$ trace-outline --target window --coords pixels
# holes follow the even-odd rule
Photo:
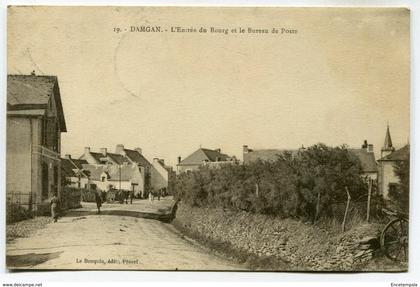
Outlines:
[[[101,181],[104,182],[105,182],[106,176],[102,176]]]
[[[392,197],[397,198],[398,196],[397,188],[397,184],[395,183],[389,183],[389,190],[388,188],[389,196]]]

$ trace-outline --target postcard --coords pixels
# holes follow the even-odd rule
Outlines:
[[[388,272],[407,272],[409,259],[410,145],[410,10],[405,8],[177,7],[76,6],[8,6],[7,40],[6,233],[6,263],[9,270],[126,270]]]

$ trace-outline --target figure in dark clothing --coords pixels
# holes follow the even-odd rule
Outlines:
[[[130,194],[130,204],[134,203],[133,202],[134,196],[134,191],[131,191]]]
[[[124,202],[124,193],[121,189],[118,193],[118,199],[120,204],[123,204]]]
[[[51,215],[54,220],[54,222],[57,222],[58,218],[58,208],[59,200],[57,196],[57,193],[54,193],[53,196],[50,201],[51,207]]]
[[[100,214],[100,208],[102,205],[102,199],[98,192],[95,192],[95,199],[98,211],[98,214]]]
[[[102,202],[106,202],[107,200],[107,194],[104,190],[103,192],[102,190],[101,195]]]
[[[127,203],[128,205],[129,191],[125,190],[124,190],[123,193],[126,205]]]

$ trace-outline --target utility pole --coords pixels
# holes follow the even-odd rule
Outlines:
[[[119,163],[118,167],[119,165],[119,192],[121,192],[121,166]]]
[[[369,222],[370,218],[370,209],[371,195],[373,183],[373,181],[370,177],[368,180],[368,195],[367,208],[367,212],[366,221]]]

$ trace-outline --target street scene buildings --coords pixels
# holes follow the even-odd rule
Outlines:
[[[408,269],[409,247],[408,228],[410,189],[409,13],[403,9],[374,10],[324,9],[305,10],[241,8],[224,9],[189,8],[185,11],[171,8],[99,7],[94,9],[46,7],[36,9],[10,7],[7,90],[6,177],[7,267],[11,269],[81,269],[303,271],[404,271]],[[224,18],[227,32],[210,35],[197,28]],[[133,33],[128,27],[146,18],[160,29]],[[188,35],[168,29],[175,23],[186,27],[192,25]],[[103,19],[122,27],[104,31]],[[33,37],[42,31],[42,41]],[[280,36],[279,31],[294,31]]]
[[[61,193],[63,186],[61,180],[61,134],[67,131],[60,94],[58,79],[54,76],[38,76],[32,75],[9,75],[7,90],[7,150],[6,154],[7,168],[6,174],[7,196],[13,200],[18,199],[27,209],[36,211],[41,204],[49,199],[53,193]]]

